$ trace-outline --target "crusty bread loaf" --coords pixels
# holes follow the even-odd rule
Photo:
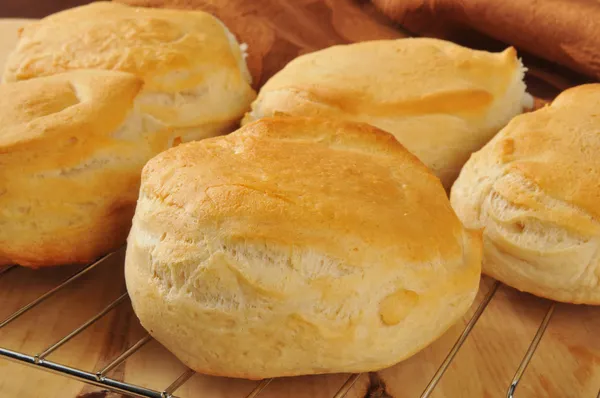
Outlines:
[[[512,48],[497,54],[471,50],[445,41],[421,38],[375,41],[333,47],[299,57],[290,63],[266,83],[245,119],[246,123],[262,117],[287,115],[333,117],[369,123],[391,133],[410,151],[419,157],[442,181],[448,189],[464,163],[472,152],[480,148],[514,116],[522,111],[525,105],[530,105],[531,99],[525,92],[523,80],[524,69]]]
[[[64,11],[27,25],[22,29],[17,47],[8,59],[3,79],[8,82],[50,75],[76,69],[104,69],[130,72],[144,79],[144,89],[137,101],[140,109],[170,126],[180,128],[204,126],[208,135],[231,131],[249,106],[255,95],[250,85],[251,78],[238,43],[221,22],[210,14],[199,11],[190,11],[137,8],[110,2],[97,2]]]
[[[600,304],[600,259],[598,252],[600,239],[600,84],[581,86],[565,91],[549,106],[532,113],[516,117],[488,144],[468,161],[452,189],[451,202],[458,215],[468,228],[484,228],[484,272],[515,288],[555,300],[576,303]]]
[[[149,333],[193,369],[202,373],[255,379],[303,374],[368,371],[390,366],[427,346],[467,311],[478,289],[481,254],[480,235],[464,229],[452,210],[442,185],[417,158],[404,149],[392,136],[366,124],[291,117],[261,119],[230,135],[181,145],[157,156],[144,167],[141,190],[126,255],[126,282],[136,314]]]

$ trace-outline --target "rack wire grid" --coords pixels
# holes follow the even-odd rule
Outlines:
[[[145,398],[178,398],[173,394],[196,373],[188,368],[167,387],[162,392],[117,380],[106,376],[107,373],[118,366],[153,339],[147,334],[113,359],[101,369],[94,373],[63,365],[46,359],[46,357],[78,335],[122,303],[128,300],[128,293],[123,294],[85,322],[65,336],[36,355],[30,355],[0,347],[0,357],[42,370],[64,376],[119,393]],[[500,283],[495,281],[469,320],[458,338],[420,396],[422,398],[429,398],[497,291]],[[123,249],[119,249],[104,256],[75,273],[56,286],[10,315],[0,323],[0,330],[68,285],[73,283],[96,267]],[[506,398],[514,398],[518,385],[526,370],[552,318],[556,303],[551,302],[523,358],[507,388]],[[345,398],[362,374],[351,374],[332,398]],[[256,398],[265,390],[273,379],[264,379],[245,398]],[[0,278],[17,267],[13,265],[0,269]],[[600,398],[600,390],[597,397]]]

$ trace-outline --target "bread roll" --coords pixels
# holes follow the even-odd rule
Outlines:
[[[251,79],[238,43],[221,22],[209,14],[199,11],[166,10],[137,8],[110,2],[96,2],[91,4],[63,11],[26,26],[21,31],[18,46],[8,59],[3,79],[7,82],[29,79],[77,69],[97,69],[118,70],[133,73],[145,81],[144,90],[136,100],[141,111],[161,120],[166,125],[178,128],[204,128],[207,136],[232,131],[256,95],[249,84]]]
[[[14,83],[0,85],[0,265],[15,263],[35,267],[73,263],[86,263],[124,243],[130,226],[139,187],[140,173],[145,162],[177,141],[194,138],[194,130],[186,131],[187,136],[181,136],[182,132],[168,128],[135,107],[135,102],[143,86],[142,80],[134,75],[122,72],[82,70]],[[195,135],[202,136],[202,130]]]
[[[478,289],[481,254],[480,235],[465,230],[452,210],[439,180],[390,135],[365,124],[294,117],[265,119],[249,124],[231,135],[185,144],[160,154],[145,165],[137,209],[129,239],[126,258],[126,283],[136,314],[150,334],[194,370],[208,374],[255,379],[305,374],[369,371],[389,366],[413,354],[432,342],[464,314],[472,302]]]
[[[376,41],[333,47],[299,57],[290,63],[266,83],[245,119],[246,123],[265,116],[288,115],[334,117],[369,123],[391,133],[410,151],[422,160],[442,181],[448,189],[471,152],[480,148],[514,116],[531,104],[531,97],[526,94],[523,81],[524,69],[512,48],[497,54],[471,50],[446,41],[418,38]]]
[[[555,300],[574,303],[600,304],[600,258],[597,251],[600,246],[600,109],[600,84],[581,86],[565,91],[549,106],[532,113],[516,117],[489,143],[468,161],[452,189],[451,202],[458,215],[467,227],[484,229],[484,272],[517,289]]]

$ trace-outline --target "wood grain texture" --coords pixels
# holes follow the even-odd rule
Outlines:
[[[270,0],[174,0],[170,6],[186,7],[193,1],[222,18],[242,40],[249,43],[251,68],[258,86],[291,59],[299,54],[338,43],[404,36],[390,22],[375,13],[369,4],[342,0],[300,0],[293,2]],[[505,396],[510,381],[550,303],[506,287],[501,287],[433,394],[433,398],[488,398]],[[600,385],[600,308],[560,305],[518,390],[518,398],[566,398],[595,397]],[[39,352],[85,321],[117,297],[124,290],[122,258],[115,258],[92,272],[14,323],[0,330],[0,346],[32,353]],[[93,371],[102,368],[121,351],[145,335],[127,301],[49,357],[51,360]],[[419,354],[389,369],[361,376],[349,394],[350,398],[418,397],[460,334],[470,314],[464,320]],[[106,398],[119,396],[77,382],[0,359],[0,397],[41,398],[67,397]],[[185,370],[184,366],[156,342],[151,342],[108,375],[112,377],[159,390],[165,388]],[[77,269],[70,267],[39,270],[17,269],[0,278],[0,319],[57,284]],[[344,382],[347,374],[278,379],[272,382],[260,396],[270,398],[330,398]],[[175,393],[180,397],[243,398],[256,386],[257,382],[205,376],[197,374]],[[552,98],[560,84],[572,84],[572,79],[550,70],[547,77],[529,76],[539,98]],[[0,25],[0,43],[10,48],[15,22]],[[492,281],[484,277],[479,295],[471,313],[490,287]]]

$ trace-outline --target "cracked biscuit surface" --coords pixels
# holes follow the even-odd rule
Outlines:
[[[134,75],[122,72],[85,70],[72,72],[21,82],[0,85],[0,264],[17,264],[35,267],[89,262],[124,243],[134,210],[140,170],[148,159],[169,145],[173,132],[157,123],[143,118],[134,108],[134,102],[143,85],[142,81]]]
[[[452,189],[451,202],[461,220],[470,228],[483,229],[484,253],[483,272],[517,289],[555,300],[575,303],[600,304],[600,166],[600,84],[589,84],[570,89],[559,95],[551,105],[532,113],[516,117],[489,143],[468,161]]]
[[[202,373],[255,379],[303,374],[370,371],[395,364],[432,342],[465,313],[478,290],[481,254],[480,235],[464,229],[452,210],[441,184],[418,159],[403,148],[392,136],[369,125],[320,119],[287,117],[263,119],[247,125],[231,135],[185,144],[158,155],[146,165],[126,258],[126,281],[136,314],[149,332],[191,368]]]
[[[9,55],[3,77],[5,82],[26,80],[73,70],[86,69],[116,70],[132,73],[144,80],[144,88],[136,102],[140,109],[173,128],[205,127],[209,136],[232,131],[231,126],[239,121],[255,96],[242,50],[234,37],[218,19],[203,11],[191,11],[138,8],[110,2],[95,2],[54,14],[22,27],[16,49]]]
[[[33,267],[88,262],[123,244],[128,233],[139,187],[140,172],[145,162],[158,153],[179,143],[227,133],[235,129],[255,95],[240,45],[219,20],[205,12],[136,8],[109,2],[96,2],[88,5],[66,10],[27,24],[20,30],[18,43],[8,59],[0,91],[0,263],[16,263]]]

